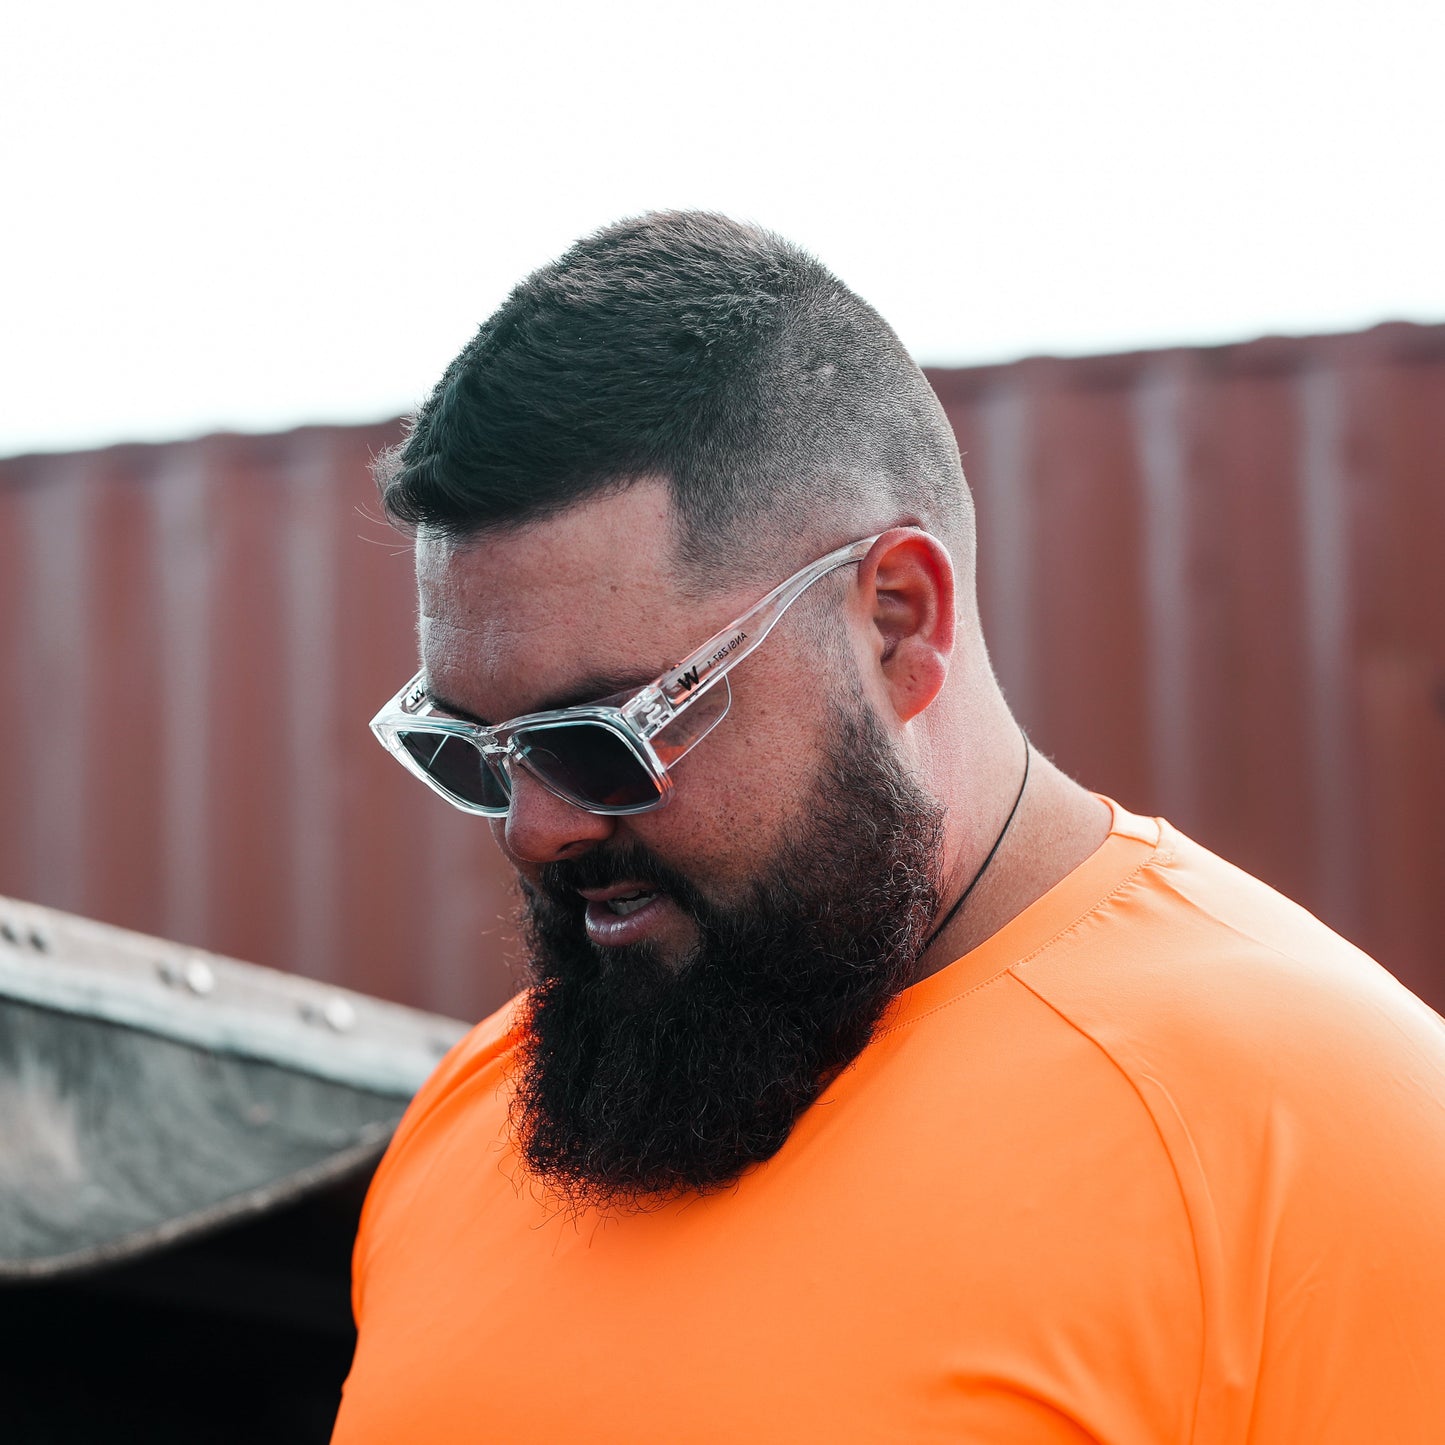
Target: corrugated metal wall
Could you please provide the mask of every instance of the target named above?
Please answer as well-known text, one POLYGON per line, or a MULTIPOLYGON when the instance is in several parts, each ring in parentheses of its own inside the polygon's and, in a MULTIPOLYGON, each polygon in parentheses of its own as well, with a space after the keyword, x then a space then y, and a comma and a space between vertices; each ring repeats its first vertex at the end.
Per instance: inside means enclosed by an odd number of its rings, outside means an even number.
POLYGON ((460 1016, 475 1015, 506 990, 495 959, 505 892, 486 830, 429 802, 373 742, 364 723, 414 664, 412 578, 407 548, 379 521, 367 472, 370 456, 397 433, 392 426, 303 431, 20 459, 0 468, 0 719, 0 793, 7 817, 0 833, 0 890, 460 1016))
MULTIPOLYGON (((1137 810, 1158 812, 1290 894, 1371 951, 1438 1007, 1445 999, 1445 327, 1394 325, 1361 334, 932 373, 959 435, 979 504, 983 611, 1000 677, 1033 738, 1073 774, 1137 810)), ((367 461, 398 434, 394 423, 0 461, 0 890, 463 1017, 477 1016, 509 993, 506 883, 485 827, 454 813, 415 785, 373 744, 364 722, 415 666, 409 551, 377 518, 367 461)))

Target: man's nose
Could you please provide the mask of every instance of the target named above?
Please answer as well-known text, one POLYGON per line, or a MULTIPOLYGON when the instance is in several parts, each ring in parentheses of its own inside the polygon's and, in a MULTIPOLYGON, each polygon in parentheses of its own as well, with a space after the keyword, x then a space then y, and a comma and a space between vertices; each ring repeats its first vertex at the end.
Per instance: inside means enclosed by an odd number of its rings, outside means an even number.
POLYGON ((511 805, 503 829, 503 845, 509 855, 520 861, 539 864, 577 857, 611 836, 617 825, 617 818, 596 815, 567 802, 552 793, 519 766, 512 770, 512 792, 511 805))

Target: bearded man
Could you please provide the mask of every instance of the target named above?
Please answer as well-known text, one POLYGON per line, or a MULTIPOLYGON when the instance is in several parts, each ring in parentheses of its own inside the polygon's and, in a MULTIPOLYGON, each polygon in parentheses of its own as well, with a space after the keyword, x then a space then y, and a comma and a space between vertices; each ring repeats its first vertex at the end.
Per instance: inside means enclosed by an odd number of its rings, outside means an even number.
POLYGON ((522 283, 454 362, 381 474, 386 509, 415 534, 423 667, 372 724, 401 763, 453 804, 486 819, 520 880, 530 948, 532 986, 456 1048, 415 1100, 373 1182, 355 1252, 359 1346, 334 1436, 337 1442, 573 1441, 1436 1442, 1445 1438, 1445 1024, 1369 960, 1291 903, 1177 833, 1082 788, 1029 748, 992 674, 974 596, 974 520, 953 434, 926 381, 882 319, 814 260, 775 236, 713 215, 660 214, 604 229, 522 283))

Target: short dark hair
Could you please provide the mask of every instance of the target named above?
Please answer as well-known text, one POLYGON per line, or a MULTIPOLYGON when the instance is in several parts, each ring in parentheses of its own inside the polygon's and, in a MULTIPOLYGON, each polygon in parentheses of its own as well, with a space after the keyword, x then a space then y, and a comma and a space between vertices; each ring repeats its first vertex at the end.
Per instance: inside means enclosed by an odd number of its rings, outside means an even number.
POLYGON ((684 561, 703 568, 742 523, 786 525, 794 532, 816 531, 831 514, 859 513, 884 525, 909 519, 947 536, 972 519, 954 434, 926 379, 883 319, 809 254, 775 234, 707 212, 663 212, 615 223, 582 240, 519 284, 448 368, 400 444, 377 462, 383 506, 394 521, 460 538, 554 514, 587 497, 650 475, 667 479, 681 524, 684 561))

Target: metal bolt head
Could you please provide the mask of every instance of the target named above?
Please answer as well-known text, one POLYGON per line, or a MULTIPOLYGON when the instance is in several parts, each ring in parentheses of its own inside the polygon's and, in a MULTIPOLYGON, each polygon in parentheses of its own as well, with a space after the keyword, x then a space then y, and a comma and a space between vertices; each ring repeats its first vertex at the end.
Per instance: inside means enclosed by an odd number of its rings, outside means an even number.
POLYGON ((347 998, 338 995, 329 999, 324 1006, 322 1013, 326 1023, 336 1032, 341 1033, 348 1032, 354 1028, 357 1022, 357 1016, 355 1008, 347 998))
POLYGON ((326 1026, 338 1033, 350 1032, 359 1021, 356 1009, 349 999, 340 995, 334 995, 319 1003, 313 999, 302 1000, 297 1009, 303 1021, 316 1026, 326 1026))
POLYGON ((214 970, 204 959, 194 958, 186 963, 183 972, 184 982, 190 991, 199 996, 209 995, 215 989, 216 981, 214 970))

